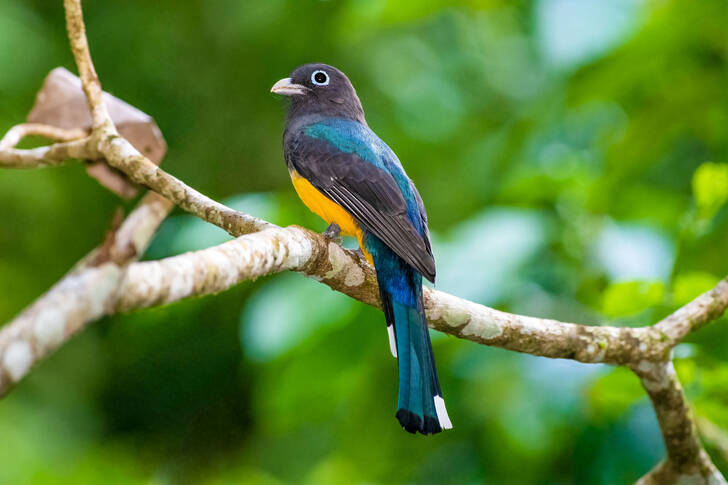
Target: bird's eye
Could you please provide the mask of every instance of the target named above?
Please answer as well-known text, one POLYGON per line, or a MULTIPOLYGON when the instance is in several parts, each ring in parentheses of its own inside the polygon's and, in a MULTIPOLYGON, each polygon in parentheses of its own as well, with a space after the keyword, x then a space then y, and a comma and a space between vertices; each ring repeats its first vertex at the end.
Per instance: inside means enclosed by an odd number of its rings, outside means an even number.
POLYGON ((325 71, 321 70, 317 70, 312 73, 311 78, 312 84, 320 86, 324 86, 328 85, 330 80, 329 75, 325 71))

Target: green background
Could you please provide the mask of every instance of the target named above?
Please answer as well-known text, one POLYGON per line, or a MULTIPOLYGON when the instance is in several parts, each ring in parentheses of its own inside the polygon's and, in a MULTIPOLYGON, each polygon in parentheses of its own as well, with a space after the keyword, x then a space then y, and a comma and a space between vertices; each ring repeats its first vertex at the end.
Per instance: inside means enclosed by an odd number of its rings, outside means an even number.
MULTIPOLYGON (((84 2, 90 45, 103 88, 155 117, 170 147, 163 168, 213 198, 281 225, 298 224, 321 231, 325 226, 296 199, 282 160, 281 137, 285 104, 268 92, 273 83, 304 62, 327 62, 345 70, 357 88, 372 128, 396 151, 427 205, 438 267, 438 289, 509 311, 582 323, 648 325, 712 286, 728 272, 728 4, 722 0, 692 2, 647 0, 429 1, 97 1, 84 2)), ((454 430, 427 438, 404 433, 394 418, 397 376, 380 313, 297 274, 283 274, 236 286, 223 294, 101 320, 44 362, 0 404, 0 484, 52 483, 271 483, 472 483, 611 484, 632 482, 661 459, 665 452, 654 415, 636 378, 626 370, 516 354, 433 333, 433 344, 454 430)), ((0 322, 10 320, 101 240, 119 200, 88 177, 80 164, 30 171, 0 170, 0 322)), ((23 120, 47 71, 60 64, 75 71, 65 36, 62 1, 6 0, 0 3, 0 132, 23 120)), ((676 349, 676 367, 701 423, 728 429, 728 323, 723 319, 701 330, 676 349)), ((146 257, 157 258, 209 246, 228 239, 222 231, 177 211, 165 222, 146 257)), ((707 442, 712 459, 726 474, 728 451, 714 438, 707 442)))

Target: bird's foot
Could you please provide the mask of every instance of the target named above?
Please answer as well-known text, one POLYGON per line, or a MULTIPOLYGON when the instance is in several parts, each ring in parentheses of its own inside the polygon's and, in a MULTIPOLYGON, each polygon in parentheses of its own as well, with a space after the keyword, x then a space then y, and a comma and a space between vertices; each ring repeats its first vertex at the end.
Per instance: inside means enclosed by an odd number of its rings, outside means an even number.
POLYGON ((332 223, 322 234, 324 237, 333 241, 340 245, 342 244, 341 230, 338 224, 332 223))

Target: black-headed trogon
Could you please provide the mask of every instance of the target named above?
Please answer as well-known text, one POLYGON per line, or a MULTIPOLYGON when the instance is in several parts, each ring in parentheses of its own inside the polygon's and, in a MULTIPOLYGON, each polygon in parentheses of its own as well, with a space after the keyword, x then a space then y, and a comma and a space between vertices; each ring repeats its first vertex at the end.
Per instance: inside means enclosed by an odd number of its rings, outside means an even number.
POLYGON ((363 253, 375 268, 393 355, 398 358, 399 384, 397 418, 407 432, 429 434, 452 428, 442 396, 424 311, 422 292, 422 277, 435 282, 435 265, 430 242, 425 209, 421 197, 395 154, 367 125, 359 98, 349 79, 340 70, 325 64, 306 64, 295 69, 290 76, 275 83, 271 91, 291 98, 283 139, 284 154, 296 192, 308 208, 329 223, 338 225, 342 234, 356 236, 363 253))

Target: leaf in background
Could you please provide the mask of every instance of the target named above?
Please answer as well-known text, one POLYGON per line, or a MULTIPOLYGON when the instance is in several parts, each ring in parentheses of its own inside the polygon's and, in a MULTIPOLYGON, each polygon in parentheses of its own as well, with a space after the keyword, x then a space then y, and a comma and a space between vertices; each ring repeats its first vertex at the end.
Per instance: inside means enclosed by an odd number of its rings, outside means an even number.
POLYGON ((595 381, 588 393, 591 409, 597 417, 607 420, 613 420, 618 418, 640 399, 647 397, 638 379, 629 369, 622 367, 616 367, 612 371, 595 381))
POLYGON ((707 376, 702 370, 698 370, 697 365, 694 359, 686 358, 677 358, 677 356, 673 362, 676 373, 682 385, 685 387, 691 386, 697 379, 707 376))
POLYGON ((536 21, 539 42, 545 58, 549 63, 558 68, 573 68, 593 60, 597 57, 606 53, 629 38, 639 25, 639 20, 642 15, 640 2, 625 0, 602 2, 595 0, 552 0, 537 2, 536 21))
POLYGON ((363 479, 360 469, 361 463, 347 456, 335 452, 323 459, 313 467, 307 476, 305 483, 314 483, 323 485, 328 484, 336 484, 341 483, 342 477, 346 477, 346 480, 355 483, 363 479))
POLYGON ((668 233, 651 226, 632 223, 625 223, 609 221, 599 235, 593 247, 593 251, 598 264, 604 268, 611 281, 658 280, 668 282, 673 267, 675 256, 675 243, 668 233))
POLYGON ((693 175, 692 182, 693 191, 697 206, 701 216, 705 218, 711 218, 715 213, 728 199, 728 164, 720 163, 706 162, 699 166, 693 175))
MULTIPOLYGON (((52 70, 46 78, 41 89, 37 94, 35 103, 27 118, 28 122, 47 124, 65 129, 79 128, 89 130, 92 126, 92 120, 79 78, 64 68, 59 67, 52 70)), ((168 149, 161 132, 152 117, 104 91, 103 98, 112 119, 116 125, 120 135, 127 139, 133 146, 158 166, 168 149)), ((129 199, 135 196, 137 189, 122 173, 101 162, 91 162, 87 168, 88 174, 96 179, 105 187, 122 197, 129 199)))
POLYGON ((241 344, 247 356, 254 361, 268 361, 274 359, 299 344, 322 328, 346 320, 357 303, 347 296, 334 292, 324 285, 315 284, 291 273, 284 273, 263 285, 251 296, 241 314, 240 327, 241 344))
POLYGON ((672 294, 673 304, 676 306, 681 306, 689 302, 701 294, 711 289, 718 283, 719 279, 710 273, 696 272, 685 273, 677 276, 673 284, 672 294))
POLYGON ((685 385, 689 397, 694 404, 697 414, 707 418, 720 427, 728 428, 728 400, 725 390, 728 386, 728 362, 713 361, 712 365, 706 362, 701 362, 699 367, 693 359, 676 360, 675 365, 678 376, 685 385))
POLYGON ((531 257, 547 243, 548 223, 542 211, 503 207, 486 209, 474 217, 463 222, 451 231, 446 241, 432 235, 438 270, 437 288, 482 303, 491 304, 508 294, 508 288, 519 283, 518 269, 531 257), (468 278, 463 278, 462 274, 468 274, 468 278))
POLYGON ((603 313, 610 317, 621 317, 631 315, 644 310, 663 301, 665 290, 664 284, 660 282, 636 281, 615 283, 609 286, 604 293, 602 309, 603 313))

